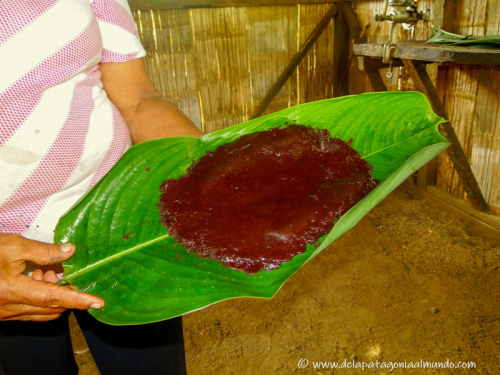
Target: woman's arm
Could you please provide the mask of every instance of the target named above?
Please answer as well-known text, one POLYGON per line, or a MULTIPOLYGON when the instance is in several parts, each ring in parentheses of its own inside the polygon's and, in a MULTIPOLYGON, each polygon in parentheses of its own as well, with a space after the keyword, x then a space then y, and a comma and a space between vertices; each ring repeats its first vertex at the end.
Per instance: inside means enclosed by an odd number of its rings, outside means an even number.
POLYGON ((122 114, 130 129, 132 140, 134 144, 144 141, 159 138, 185 135, 189 136, 198 137, 203 134, 174 103, 163 97, 156 89, 148 77, 144 67, 143 59, 135 59, 127 62, 117 63, 102 63, 100 67, 104 88, 108 96, 122 114))

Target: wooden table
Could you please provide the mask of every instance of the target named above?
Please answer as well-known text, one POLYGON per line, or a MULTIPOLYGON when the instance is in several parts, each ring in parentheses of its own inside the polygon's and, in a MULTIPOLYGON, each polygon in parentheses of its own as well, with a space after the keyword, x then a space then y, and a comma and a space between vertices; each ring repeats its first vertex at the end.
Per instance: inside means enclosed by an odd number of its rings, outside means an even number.
MULTIPOLYGON (((398 42, 396 47, 391 53, 391 57, 399 59, 407 59, 419 61, 443 63, 478 65, 500 65, 500 49, 482 49, 466 47, 448 46, 429 44, 422 42, 398 42)), ((383 54, 383 44, 354 44, 354 55, 378 58, 382 58, 383 54)))
MULTIPOLYGON (((483 212, 488 210, 488 206, 480 190, 467 158, 445 111, 444 107, 436 89, 429 77, 426 70, 425 65, 431 63, 481 65, 500 65, 500 49, 481 49, 465 47, 433 45, 422 42, 398 42, 391 52, 393 60, 392 67, 405 66, 418 90, 427 96, 435 112, 440 116, 448 120, 439 126, 439 131, 451 144, 447 151, 462 182, 472 205, 477 210, 483 212)), ((389 64, 383 64, 382 60, 384 48, 382 44, 355 44, 353 51, 358 57, 360 69, 366 72, 375 91, 388 91, 381 77, 379 69, 387 68, 389 64)), ((417 185, 424 188, 429 184, 433 184, 435 176, 435 161, 434 164, 423 167, 418 173, 417 185)))

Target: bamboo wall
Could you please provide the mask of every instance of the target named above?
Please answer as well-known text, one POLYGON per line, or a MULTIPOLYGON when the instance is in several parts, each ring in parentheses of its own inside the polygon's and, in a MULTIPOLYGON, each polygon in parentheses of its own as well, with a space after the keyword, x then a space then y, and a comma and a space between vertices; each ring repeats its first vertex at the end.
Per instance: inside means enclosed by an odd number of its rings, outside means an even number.
MULTIPOLYGON (((133 13, 142 42, 147 52, 146 65, 151 78, 162 93, 175 102, 203 131, 210 132, 246 121, 310 33, 331 5, 327 4, 308 4, 304 5, 208 8, 157 10, 138 10, 133 13)), ((302 103, 332 97, 333 26, 333 20, 271 104, 266 114, 302 103)))
MULTIPOLYGON (((428 67, 429 75, 441 90, 446 110, 468 157, 481 189, 493 212, 500 215, 500 68, 496 66, 453 66, 449 68, 434 65, 428 67)), ((496 35, 500 34, 500 0, 420 0, 418 4, 419 9, 431 9, 432 22, 428 25, 420 22, 413 35, 400 29, 398 40, 424 40, 432 34, 431 25, 439 26, 448 31, 466 35, 496 35)), ((352 3, 362 27, 367 21, 371 23, 368 41, 372 43, 385 43, 389 32, 389 23, 375 22, 375 13, 382 13, 383 0, 369 0, 352 3)), ((463 188, 446 153, 439 155, 436 185, 457 196, 464 198, 463 188)), ((373 91, 365 74, 360 74, 355 65, 350 68, 349 83, 350 94, 373 91)), ((414 86, 402 68, 395 68, 393 79, 383 78, 389 90, 411 90, 414 86)))

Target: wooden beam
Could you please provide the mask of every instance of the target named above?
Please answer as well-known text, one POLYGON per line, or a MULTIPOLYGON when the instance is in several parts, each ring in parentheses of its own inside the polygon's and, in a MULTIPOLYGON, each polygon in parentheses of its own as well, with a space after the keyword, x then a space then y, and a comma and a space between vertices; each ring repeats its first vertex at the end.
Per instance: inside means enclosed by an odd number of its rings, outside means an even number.
MULTIPOLYGON (((348 91, 348 83, 346 79, 342 80, 342 75, 347 71, 349 62, 349 29, 346 21, 343 12, 338 12, 335 17, 334 32, 333 67, 332 71, 333 79, 333 95, 334 97, 347 95, 348 91)), ((343 8, 345 4, 344 0, 340 0, 338 4, 339 8, 343 8)))
MULTIPOLYGON (((342 9, 342 15, 348 27, 348 36, 345 37, 347 41, 347 49, 349 52, 349 56, 342 72, 339 67, 337 83, 334 79, 334 87, 337 86, 336 91, 334 88, 333 97, 339 96, 343 91, 343 95, 347 95, 348 91, 348 85, 349 69, 354 58, 354 54, 350 47, 349 40, 350 38, 353 44, 360 43, 365 43, 367 40, 366 33, 370 26, 368 22, 363 29, 362 29, 350 3, 343 2, 339 2, 339 9, 342 9)), ((336 54, 334 56, 342 56, 342 53, 336 54)), ((335 42, 334 47, 335 49, 335 42)))
MULTIPOLYGON (((467 157, 450 122, 446 121, 439 126, 440 132, 451 144, 447 151, 463 185, 469 199, 474 208, 480 211, 488 211, 488 206, 484 198, 471 168, 467 157)), ((431 81, 423 64, 416 64, 411 60, 402 59, 402 60, 414 83, 417 89, 427 96, 435 112, 443 118, 448 119, 445 109, 434 86, 431 81)))
MULTIPOLYGON (((390 65, 388 64, 384 64, 380 58, 372 58, 364 56, 358 56, 358 64, 360 59, 364 59, 362 60, 367 61, 366 59, 369 59, 370 65, 373 69, 386 69, 390 67, 390 65)), ((395 67, 400 67, 404 66, 403 62, 399 59, 393 59, 392 65, 393 69, 395 67)), ((362 70, 364 69, 359 69, 362 70)))
POLYGON ((342 8, 342 13, 345 20, 349 28, 350 37, 353 43, 366 43, 368 38, 364 35, 362 35, 363 29, 360 24, 358 19, 352 7, 351 3, 344 2, 342 8))
POLYGON ((388 91, 383 80, 379 71, 379 67, 377 62, 370 58, 363 57, 359 57, 358 61, 362 61, 359 65, 367 74, 370 82, 375 92, 379 92, 388 91))
POLYGON ((425 190, 429 185, 435 185, 437 169, 437 157, 435 157, 425 165, 418 170, 417 177, 417 181, 416 185, 420 188, 425 190))
POLYGON ((196 8, 234 7, 274 6, 308 4, 335 3, 339 0, 255 0, 181 0, 128 0, 129 5, 132 10, 148 10, 171 9, 196 8))
POLYGON ((428 186, 427 191, 430 194, 466 212, 470 215, 488 224, 496 229, 500 231, 500 217, 489 213, 479 212, 472 207, 464 200, 455 196, 436 186, 428 186))
POLYGON ((327 12, 319 22, 316 27, 309 36, 300 49, 291 60, 280 76, 267 93, 264 99, 260 103, 258 107, 250 117, 252 119, 259 117, 265 112, 271 102, 292 74, 310 49, 322 33, 330 23, 331 19, 338 13, 339 6, 335 3, 327 12))
MULTIPOLYGON (((396 46, 391 52, 391 57, 396 58, 446 63, 461 64, 484 65, 500 65, 500 53, 498 49, 481 49, 466 47, 448 46, 428 44, 421 42, 397 42, 396 46)), ((382 44, 364 43, 366 44, 358 44, 354 45, 354 54, 356 55, 382 58, 384 49, 382 44)))

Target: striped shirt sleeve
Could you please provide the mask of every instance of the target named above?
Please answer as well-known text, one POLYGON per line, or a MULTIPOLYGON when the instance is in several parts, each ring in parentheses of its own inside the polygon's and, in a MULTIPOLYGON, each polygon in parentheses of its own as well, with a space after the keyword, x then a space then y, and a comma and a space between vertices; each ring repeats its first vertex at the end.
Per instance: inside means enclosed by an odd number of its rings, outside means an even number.
POLYGON ((146 55, 146 53, 140 42, 129 6, 126 0, 94 0, 91 4, 101 32, 103 49, 101 63, 112 62, 123 62, 142 57, 146 55))

